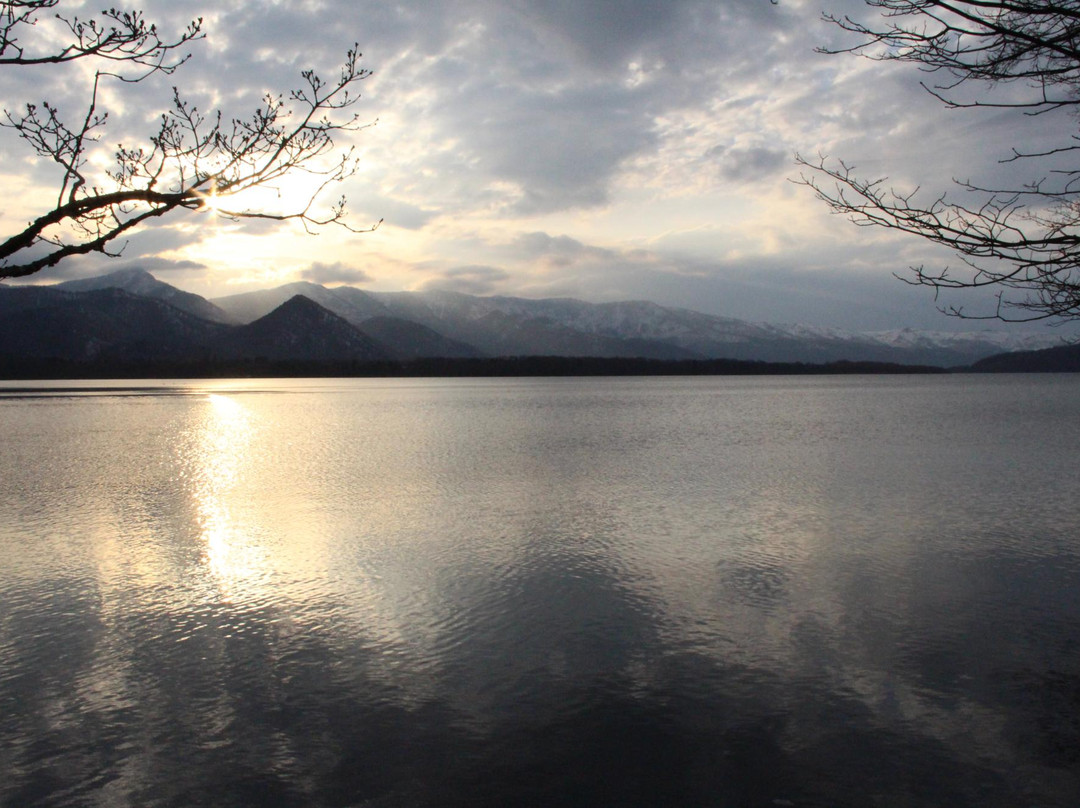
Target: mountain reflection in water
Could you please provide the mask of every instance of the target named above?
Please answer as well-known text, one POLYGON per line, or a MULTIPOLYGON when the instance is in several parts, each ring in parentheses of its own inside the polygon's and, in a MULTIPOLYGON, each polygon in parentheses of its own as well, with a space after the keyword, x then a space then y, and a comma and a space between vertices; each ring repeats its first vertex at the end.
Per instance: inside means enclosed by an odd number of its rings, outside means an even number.
POLYGON ((0 392, 0 739, 0 804, 7 806, 376 805, 1073 806, 1080 787, 1080 483, 1074 468, 1080 445, 1080 378, 933 377, 179 382, 88 390, 0 392))

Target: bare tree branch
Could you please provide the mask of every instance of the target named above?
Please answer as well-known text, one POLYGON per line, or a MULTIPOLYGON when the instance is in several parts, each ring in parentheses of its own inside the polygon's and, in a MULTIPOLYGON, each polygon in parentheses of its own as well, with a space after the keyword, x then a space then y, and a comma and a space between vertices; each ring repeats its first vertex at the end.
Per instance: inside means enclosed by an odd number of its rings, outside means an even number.
POLYGON ((100 109, 99 89, 104 80, 141 81, 153 73, 171 73, 188 58, 172 56, 176 48, 202 36, 200 19, 193 22, 175 39, 164 41, 139 12, 105 11, 103 24, 57 15, 70 40, 50 51, 35 51, 22 41, 34 31, 40 11, 54 8, 60 0, 24 0, 0 3, 0 65, 31 66, 98 59, 138 66, 136 75, 113 69, 95 71, 79 121, 70 127, 53 104, 27 104, 23 112, 4 111, 0 125, 13 129, 36 155, 55 164, 60 172, 55 206, 0 242, 0 278, 26 276, 74 255, 96 252, 109 254, 111 244, 137 226, 176 210, 203 210, 225 218, 300 222, 309 233, 332 224, 362 233, 347 222, 344 196, 319 214, 315 203, 329 187, 355 174, 357 166, 352 148, 332 158, 337 134, 365 128, 351 108, 357 103, 356 85, 371 73, 360 66, 361 55, 356 45, 348 51, 336 79, 327 82, 312 70, 302 72, 300 85, 285 95, 267 94, 250 117, 226 119, 220 111, 203 113, 174 87, 171 102, 145 145, 115 147, 113 168, 100 177, 86 174, 90 156, 108 123, 108 113, 100 109), (260 189, 284 194, 278 183, 294 176, 310 177, 310 190, 269 209, 256 195, 260 189))
MULTIPOLYGON (((1002 162, 1030 161, 1037 172, 1034 179, 1018 188, 988 188, 966 181, 955 184, 970 200, 966 205, 942 193, 927 200, 918 192, 901 192, 887 187, 884 179, 866 180, 843 162, 796 157, 806 170, 798 181, 810 187, 833 212, 847 216, 857 225, 893 229, 954 250, 961 266, 936 270, 915 266, 903 280, 939 290, 995 287, 1001 290, 992 314, 974 314, 953 305, 942 310, 955 316, 1020 321, 1080 318, 1080 170, 1052 165, 1039 170, 1037 161, 1071 155, 1080 149, 1073 134, 1071 144, 1036 150, 1014 149, 1002 162)), ((858 53, 872 59, 911 62, 928 72, 944 74, 948 80, 923 86, 933 96, 951 108, 989 107, 1018 109, 1035 116, 1080 105, 1080 0, 865 0, 881 17, 870 23, 826 15, 826 19, 860 38, 856 45, 827 53, 858 53), (993 85, 1013 82, 1031 91, 1028 96, 1006 101, 959 94, 966 85, 993 85)))
POLYGON ((64 63, 86 58, 93 58, 138 65, 156 71, 172 72, 190 57, 174 53, 185 44, 203 37, 202 18, 192 21, 178 37, 168 40, 161 38, 155 25, 148 23, 142 13, 111 8, 100 12, 100 20, 55 14, 54 18, 67 36, 64 44, 40 49, 23 45, 23 33, 32 37, 41 13, 56 8, 61 0, 4 0, 0 5, 0 65, 35 65, 64 63))

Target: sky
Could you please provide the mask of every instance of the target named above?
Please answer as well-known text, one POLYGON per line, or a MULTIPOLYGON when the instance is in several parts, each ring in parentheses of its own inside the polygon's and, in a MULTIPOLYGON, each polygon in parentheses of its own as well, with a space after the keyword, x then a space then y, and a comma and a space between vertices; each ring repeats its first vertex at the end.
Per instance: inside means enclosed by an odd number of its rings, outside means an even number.
MULTIPOLYGON (((394 3, 359 0, 231 0, 227 3, 150 0, 141 6, 165 34, 202 15, 207 34, 177 74, 107 88, 103 100, 111 119, 99 142, 103 167, 118 143, 128 145, 149 134, 176 84, 203 109, 222 108, 228 116, 251 112, 265 91, 286 92, 307 67, 332 76, 354 42, 372 75, 360 85, 359 120, 372 124, 338 142, 356 146, 360 170, 343 185, 354 227, 383 222, 375 231, 357 234, 331 227, 312 237, 294 226, 225 221, 204 213, 177 212, 129 238, 120 257, 74 258, 31 279, 43 283, 140 266, 170 284, 211 298, 301 280, 380 291, 445 289, 475 294, 578 298, 594 302, 639 299, 747 320, 871 330, 906 328, 953 330, 1000 326, 946 317, 937 308, 946 303, 966 303, 974 313, 990 302, 985 294, 943 298, 895 279, 914 265, 942 266, 956 261, 921 241, 836 217, 801 183, 794 156, 841 158, 869 177, 887 176, 891 185, 938 195, 957 177, 996 186, 1022 176, 1016 163, 1000 163, 1015 144, 1059 144, 1076 130, 1067 116, 1031 119, 1001 110, 946 110, 918 85, 928 78, 913 67, 815 51, 853 43, 821 14, 873 14, 861 0, 433 0, 394 3)), ((9 131, 0 131, 0 181, 7 190, 0 225, 8 233, 50 207, 57 191, 56 170, 33 159, 9 131)), ((77 112, 87 92, 86 68, 4 68, 0 92, 5 110, 42 98, 77 112)))

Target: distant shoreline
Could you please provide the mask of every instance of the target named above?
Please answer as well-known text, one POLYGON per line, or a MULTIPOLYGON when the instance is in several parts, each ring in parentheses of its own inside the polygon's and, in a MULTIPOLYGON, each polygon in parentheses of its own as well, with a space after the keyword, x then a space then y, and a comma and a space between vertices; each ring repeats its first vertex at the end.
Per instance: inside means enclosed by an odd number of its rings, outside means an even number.
POLYGON ((726 359, 670 360, 639 358, 536 356, 481 358, 428 358, 400 361, 334 362, 249 360, 233 361, 165 362, 78 362, 0 356, 0 378, 7 380, 30 379, 176 378, 313 377, 445 377, 578 376, 813 375, 944 374, 953 370, 940 367, 865 361, 838 361, 820 364, 726 359))

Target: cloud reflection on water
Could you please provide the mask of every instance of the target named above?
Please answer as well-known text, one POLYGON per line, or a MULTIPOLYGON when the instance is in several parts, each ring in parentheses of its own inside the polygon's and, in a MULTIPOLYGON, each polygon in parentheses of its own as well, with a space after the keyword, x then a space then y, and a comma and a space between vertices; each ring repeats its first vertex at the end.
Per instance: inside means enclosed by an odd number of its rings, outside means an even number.
MULTIPOLYGON (((961 452, 971 433, 948 435, 913 458, 904 433, 843 432, 851 389, 721 380, 355 383, 343 390, 276 394, 202 386, 197 394, 64 409, 90 436, 44 457, 58 483, 79 485, 62 458, 86 465, 100 451, 115 465, 79 501, 104 492, 81 538, 100 555, 73 553, 36 572, 23 562, 17 583, 0 578, 0 702, 13 707, 0 717, 2 734, 18 740, 0 761, 12 777, 0 794, 10 804, 86 804, 91 793, 115 803, 337 805, 373 800, 387 805, 590 804, 860 805, 883 793, 906 805, 1011 805, 1067 792, 1078 732, 1065 717, 1080 678, 1068 665, 1080 603, 1069 587, 1079 558, 1058 513, 1005 536, 984 514, 1016 480, 991 478, 960 507, 946 482, 976 475, 979 455, 961 452), (128 432, 96 433, 105 413, 128 432)), ((40 539, 39 521, 27 522, 24 539, 0 532, 10 547, 40 539)), ((899 393, 877 389, 880 406, 899 393)))

